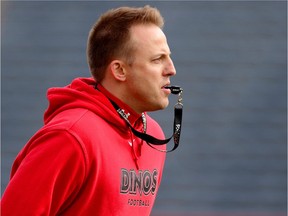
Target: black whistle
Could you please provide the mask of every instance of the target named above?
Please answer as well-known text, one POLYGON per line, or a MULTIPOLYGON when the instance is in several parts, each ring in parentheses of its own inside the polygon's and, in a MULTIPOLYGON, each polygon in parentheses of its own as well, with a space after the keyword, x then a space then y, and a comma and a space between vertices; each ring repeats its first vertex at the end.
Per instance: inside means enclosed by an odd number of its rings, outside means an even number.
POLYGON ((178 94, 184 90, 179 86, 167 86, 164 88, 169 89, 170 89, 172 94, 178 94))

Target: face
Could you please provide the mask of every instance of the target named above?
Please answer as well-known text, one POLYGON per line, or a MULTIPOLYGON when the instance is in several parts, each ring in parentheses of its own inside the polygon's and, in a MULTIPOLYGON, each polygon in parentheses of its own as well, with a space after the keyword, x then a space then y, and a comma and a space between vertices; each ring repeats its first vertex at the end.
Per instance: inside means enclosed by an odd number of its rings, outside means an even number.
POLYGON ((176 73, 173 63, 170 57, 171 54, 165 35, 161 29, 155 25, 136 25, 131 28, 131 40, 136 48, 133 56, 134 60, 132 64, 127 66, 127 74, 126 85, 128 94, 126 100, 127 104, 137 112, 140 113, 146 111, 153 111, 166 108, 169 103, 168 97, 171 91, 163 87, 170 85, 170 76, 174 76, 176 73))

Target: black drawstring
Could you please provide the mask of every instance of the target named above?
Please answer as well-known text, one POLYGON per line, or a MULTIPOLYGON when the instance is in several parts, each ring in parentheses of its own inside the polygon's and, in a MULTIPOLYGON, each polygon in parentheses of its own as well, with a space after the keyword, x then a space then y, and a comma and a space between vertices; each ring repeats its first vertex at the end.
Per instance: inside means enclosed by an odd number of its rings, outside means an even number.
MULTIPOLYGON (((140 132, 133 128, 129 121, 127 116, 122 109, 120 109, 116 103, 110 100, 120 116, 125 120, 127 124, 130 128, 134 135, 143 140, 151 147, 161 152, 171 152, 175 150, 179 145, 181 132, 182 120, 183 105, 182 102, 182 94, 183 90, 181 87, 175 86, 168 86, 170 87, 165 87, 171 89, 171 93, 174 94, 178 94, 178 102, 175 104, 174 109, 174 125, 173 134, 170 138, 162 140, 156 138, 148 134, 140 132), (163 145, 168 143, 174 136, 174 147, 170 150, 165 150, 159 149, 153 146, 154 145, 163 145)), ((144 115, 143 122, 145 128, 146 126, 146 119, 144 115)))

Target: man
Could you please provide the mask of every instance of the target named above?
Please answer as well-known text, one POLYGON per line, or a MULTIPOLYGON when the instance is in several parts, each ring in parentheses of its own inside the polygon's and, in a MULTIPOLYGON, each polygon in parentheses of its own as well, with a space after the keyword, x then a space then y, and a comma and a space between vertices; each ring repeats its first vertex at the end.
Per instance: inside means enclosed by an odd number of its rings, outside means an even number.
POLYGON ((162 30, 164 22, 158 10, 147 6, 141 8, 135 8, 123 7, 111 10, 102 15, 90 32, 88 40, 87 53, 88 61, 93 78, 77 78, 68 86, 61 88, 52 88, 48 90, 49 106, 44 115, 44 125, 29 141, 17 157, 12 167, 11 178, 1 201, 2 216, 37 215, 149 215, 151 212, 160 183, 166 154, 151 149, 144 141, 133 134, 129 124, 135 129, 163 140, 164 135, 159 125, 147 115, 147 111, 161 110, 168 106, 168 96, 171 92, 166 88, 170 83, 170 77, 176 74, 165 35, 162 30), (124 116, 120 116, 117 110, 122 112, 124 116))

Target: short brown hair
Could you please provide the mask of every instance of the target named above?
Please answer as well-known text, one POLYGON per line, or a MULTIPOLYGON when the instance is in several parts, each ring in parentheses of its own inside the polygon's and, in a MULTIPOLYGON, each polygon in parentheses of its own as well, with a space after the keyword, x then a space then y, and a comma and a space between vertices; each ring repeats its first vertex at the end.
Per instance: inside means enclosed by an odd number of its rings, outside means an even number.
POLYGON ((96 82, 101 82, 105 75, 105 71, 110 62, 115 58, 124 58, 127 62, 131 64, 133 60, 131 55, 133 51, 133 45, 129 41, 130 36, 129 32, 131 25, 142 24, 154 24, 162 29, 164 24, 164 20, 159 11, 155 8, 153 8, 147 5, 147 6, 138 8, 128 7, 122 7, 110 10, 103 14, 99 19, 94 25, 90 31, 88 39, 87 50, 87 54, 88 62, 92 76, 98 81, 96 82))

